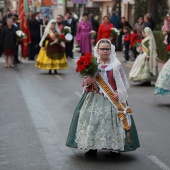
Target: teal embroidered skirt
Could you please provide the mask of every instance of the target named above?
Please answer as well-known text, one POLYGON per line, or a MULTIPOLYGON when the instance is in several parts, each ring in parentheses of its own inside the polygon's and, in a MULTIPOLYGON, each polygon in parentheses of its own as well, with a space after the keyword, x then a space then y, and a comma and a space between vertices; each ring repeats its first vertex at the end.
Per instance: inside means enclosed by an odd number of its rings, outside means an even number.
POLYGON ((137 132, 132 114, 130 117, 131 119, 131 129, 128 131, 124 130, 122 121, 117 117, 117 111, 107 98, 100 94, 96 93, 89 92, 85 92, 81 98, 77 106, 73 116, 72 121, 68 135, 67 141, 66 142, 66 146, 73 148, 84 149, 84 150, 89 149, 102 149, 115 150, 119 150, 123 152, 136 150, 140 146, 137 132))

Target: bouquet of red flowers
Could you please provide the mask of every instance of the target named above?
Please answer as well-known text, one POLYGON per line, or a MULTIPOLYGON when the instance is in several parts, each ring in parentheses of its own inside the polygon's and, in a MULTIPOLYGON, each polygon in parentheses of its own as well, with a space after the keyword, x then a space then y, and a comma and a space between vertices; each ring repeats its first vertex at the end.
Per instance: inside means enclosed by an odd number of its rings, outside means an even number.
POLYGON ((91 53, 87 53, 83 56, 81 56, 77 62, 76 72, 79 72, 81 76, 82 77, 86 76, 90 76, 92 77, 96 75, 97 75, 98 68, 98 64, 96 58, 94 56, 93 57, 91 53))
POLYGON ((58 38, 58 43, 62 42, 66 42, 65 35, 64 34, 60 34, 58 38))
POLYGON ((170 45, 168 45, 166 49, 166 50, 168 53, 169 55, 170 53, 170 45))

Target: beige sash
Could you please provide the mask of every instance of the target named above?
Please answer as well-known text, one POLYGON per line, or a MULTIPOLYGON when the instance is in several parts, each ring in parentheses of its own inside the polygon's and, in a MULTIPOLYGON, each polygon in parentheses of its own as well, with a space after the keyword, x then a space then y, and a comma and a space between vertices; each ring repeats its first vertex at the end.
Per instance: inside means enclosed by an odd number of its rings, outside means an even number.
POLYGON ((120 120, 122 120, 124 127, 124 129, 129 130, 131 125, 131 121, 130 116, 132 113, 132 111, 130 107, 125 103, 121 103, 118 101, 114 100, 114 92, 108 83, 103 79, 101 75, 100 75, 96 77, 97 81, 97 82, 99 86, 105 94, 109 100, 114 106, 117 110, 118 116, 120 120))

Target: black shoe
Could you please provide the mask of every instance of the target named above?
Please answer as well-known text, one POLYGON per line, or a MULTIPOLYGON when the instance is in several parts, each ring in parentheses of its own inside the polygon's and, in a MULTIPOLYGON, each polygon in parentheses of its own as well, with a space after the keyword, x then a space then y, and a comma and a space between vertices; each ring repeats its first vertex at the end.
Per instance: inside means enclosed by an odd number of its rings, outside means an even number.
POLYGON ((131 60, 131 61, 135 61, 137 59, 134 58, 132 59, 131 60))
POLYGON ((97 154, 97 149, 95 150, 90 149, 90 150, 85 153, 85 156, 96 156, 97 154))
POLYGON ((106 155, 106 157, 115 158, 122 156, 121 155, 121 153, 119 152, 114 152, 110 151, 110 153, 106 155))
POLYGON ((52 74, 52 72, 53 71, 49 70, 49 74, 52 74))
POLYGON ((150 86, 151 85, 151 81, 150 81, 145 80, 141 82, 141 85, 144 86, 150 86))
POLYGON ((54 70, 54 74, 57 74, 57 70, 54 70))

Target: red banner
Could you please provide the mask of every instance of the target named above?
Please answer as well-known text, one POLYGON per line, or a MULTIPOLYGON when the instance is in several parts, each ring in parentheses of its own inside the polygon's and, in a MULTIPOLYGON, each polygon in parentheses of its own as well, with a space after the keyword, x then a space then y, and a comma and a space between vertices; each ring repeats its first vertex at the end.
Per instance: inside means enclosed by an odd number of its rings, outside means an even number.
POLYGON ((26 58, 28 55, 28 43, 32 42, 31 41, 30 33, 27 20, 27 17, 25 13, 24 4, 24 0, 20 0, 19 7, 20 24, 20 26, 21 30, 25 33, 26 37, 26 39, 25 37, 22 41, 21 47, 22 45, 22 57, 26 58))

